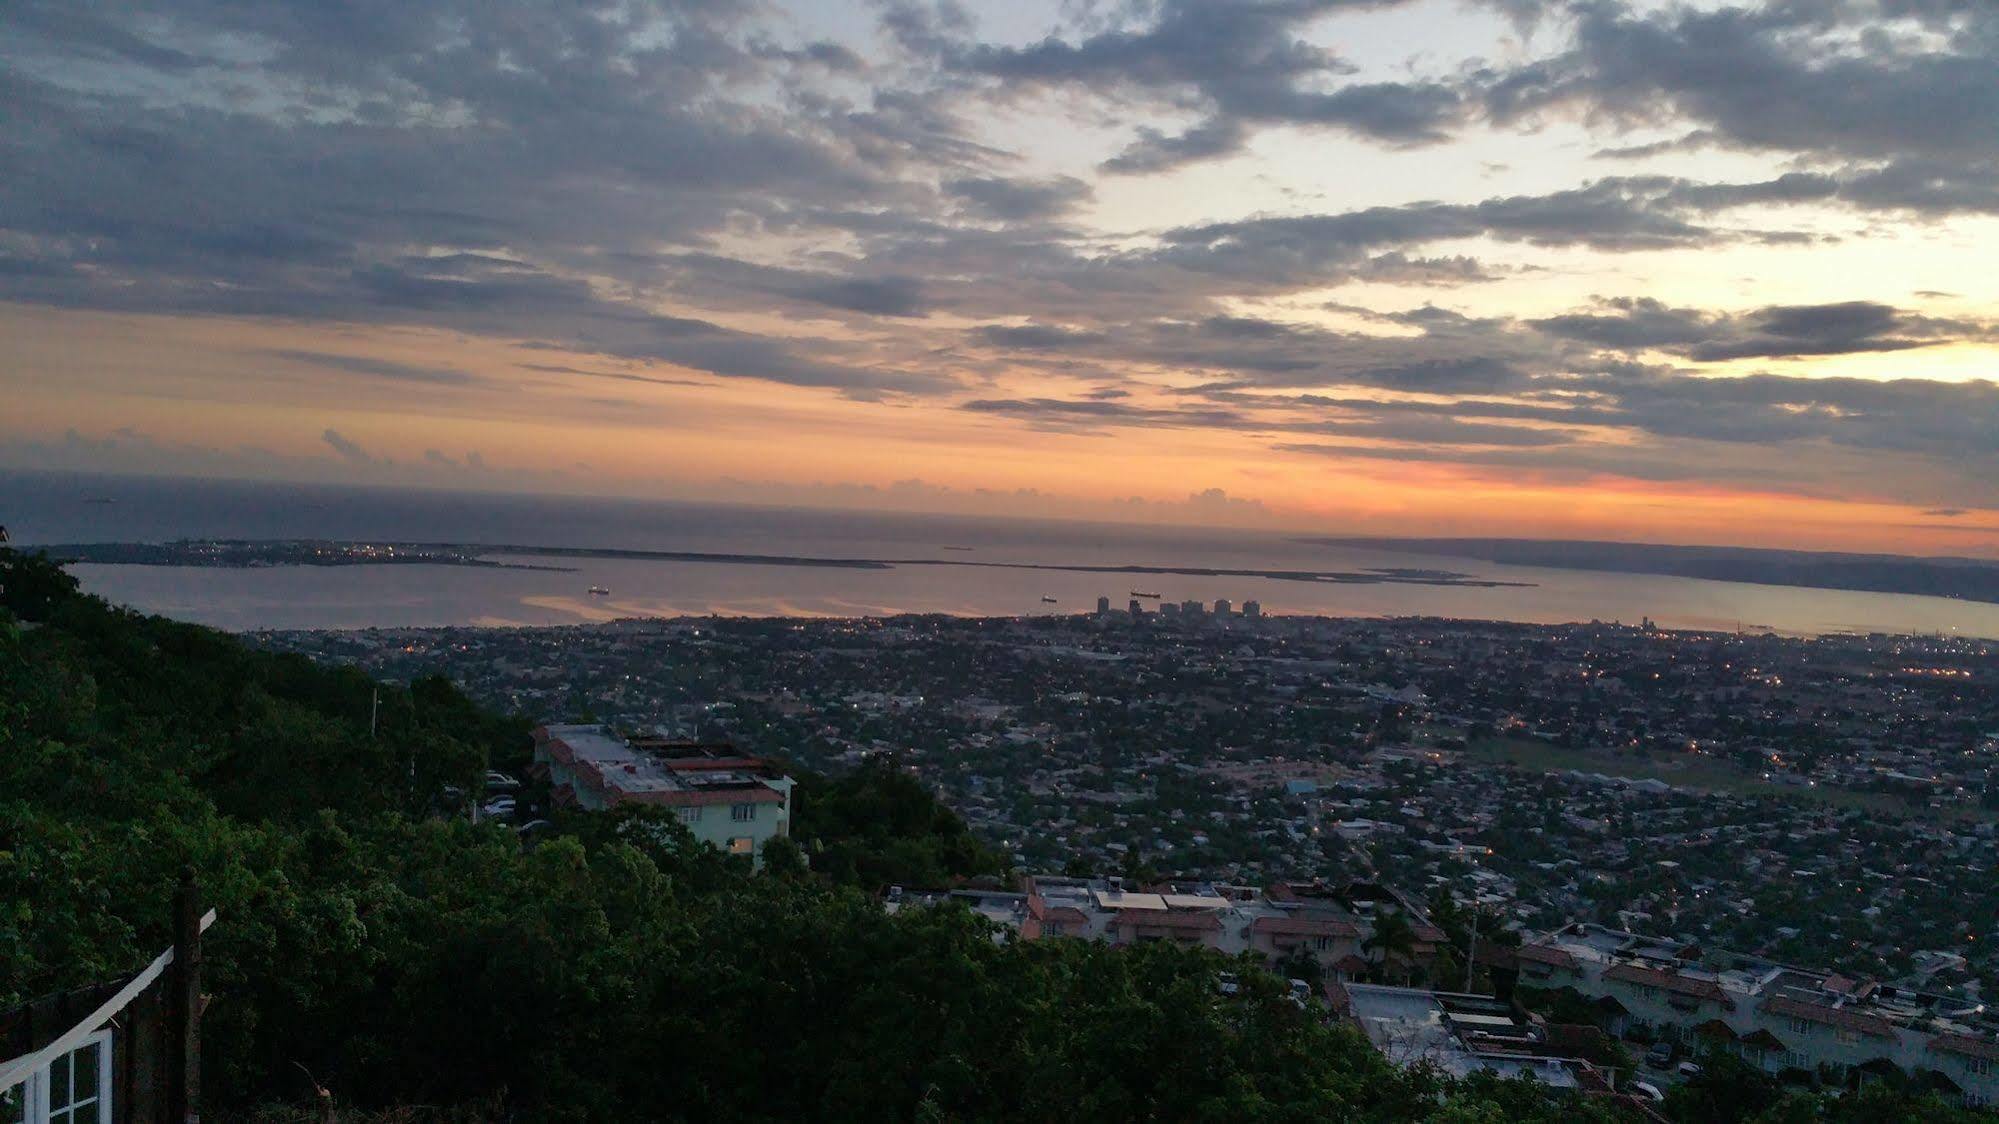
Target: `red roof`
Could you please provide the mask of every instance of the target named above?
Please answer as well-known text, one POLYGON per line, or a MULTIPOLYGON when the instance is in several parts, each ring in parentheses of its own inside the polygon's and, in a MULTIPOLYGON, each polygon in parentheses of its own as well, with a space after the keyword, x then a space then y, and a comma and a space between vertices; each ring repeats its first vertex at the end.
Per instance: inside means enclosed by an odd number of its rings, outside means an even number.
POLYGON ((1677 973, 1630 964, 1617 964, 1604 971, 1602 978, 1644 986, 1654 986, 1672 992, 1718 1003, 1728 1009, 1733 1009, 1735 1004, 1727 998, 1719 984, 1715 981, 1684 976, 1677 973))
POLYGON ((1140 928, 1159 928, 1198 932, 1219 930, 1222 926, 1220 919, 1213 912, 1165 911, 1122 909, 1116 913, 1114 924, 1120 927, 1133 926, 1140 928))
POLYGON ((612 805, 629 804, 659 805, 676 807, 720 805, 784 803, 784 795, 773 789, 760 785, 748 788, 698 790, 656 790, 633 792, 612 788, 607 791, 605 800, 612 805))
POLYGON ((1030 916, 1043 920, 1086 923, 1090 918, 1083 910, 1073 906, 1065 905, 1050 906, 1038 889, 1033 889, 1028 898, 1027 905, 1030 916))
POLYGON ((1523 944, 1513 951, 1518 960, 1538 963, 1570 970, 1578 970, 1580 961, 1571 953, 1559 948, 1535 944, 1523 944))
POLYGON ((1929 1040, 1928 1046, 1931 1050, 1958 1054, 1963 1056, 1991 1060, 1999 1060, 1999 1042, 1990 1039, 1961 1035, 1940 1035, 1929 1040))
POLYGON ((767 771, 773 769, 771 762, 759 757, 734 756, 730 757, 697 757, 664 759, 659 762, 672 771, 703 771, 716 770, 767 771))
POLYGON ((1350 922, 1329 918, 1287 917, 1267 917, 1256 917, 1251 926, 1251 932, 1275 936, 1319 936, 1352 938, 1360 936, 1360 929, 1350 922))
POLYGON ((1763 1001, 1759 1009, 1764 1013, 1800 1019, 1885 1038, 1895 1038, 1896 1025, 1885 1019, 1848 1009, 1831 1007, 1781 996, 1773 996, 1763 1001))
POLYGON ((1335 1013, 1344 1014, 1350 1012, 1352 1004, 1349 992, 1338 980, 1329 978, 1322 983, 1321 991, 1329 1006, 1335 1013))

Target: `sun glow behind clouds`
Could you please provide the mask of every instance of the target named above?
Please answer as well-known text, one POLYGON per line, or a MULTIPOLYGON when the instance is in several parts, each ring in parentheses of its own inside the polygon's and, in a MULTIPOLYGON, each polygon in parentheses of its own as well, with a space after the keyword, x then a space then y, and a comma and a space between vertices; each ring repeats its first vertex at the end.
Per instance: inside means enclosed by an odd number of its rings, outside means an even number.
POLYGON ((931 5, 568 9, 440 1, 366 27, 304 1, 270 5, 253 21, 201 6, 138 4, 130 16, 24 3, 0 57, 18 113, 0 125, 0 285, 6 461, 112 458, 126 469, 393 480, 453 486, 904 503, 1124 517, 1135 493, 1179 517, 1386 531, 1565 534, 1999 552, 1986 512, 1999 508, 1999 321, 1989 263, 1999 249, 1997 9, 1902 16, 1876 6, 1609 4, 1517 25, 1512 5, 1444 0, 1313 6, 1176 0, 1126 11, 1041 3, 965 13, 931 5), (1261 505, 1173 507, 1213 487, 1261 505))

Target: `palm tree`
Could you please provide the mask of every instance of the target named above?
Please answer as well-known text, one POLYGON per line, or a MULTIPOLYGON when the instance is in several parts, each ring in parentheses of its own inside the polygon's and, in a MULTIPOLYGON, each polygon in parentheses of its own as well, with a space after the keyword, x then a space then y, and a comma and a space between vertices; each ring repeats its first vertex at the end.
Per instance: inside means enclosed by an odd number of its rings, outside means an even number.
POLYGON ((1393 961, 1400 960, 1405 978, 1413 957, 1416 935, 1413 925, 1399 910, 1379 913, 1374 920, 1371 933, 1362 943, 1363 948, 1373 954, 1375 961, 1385 969, 1393 961))

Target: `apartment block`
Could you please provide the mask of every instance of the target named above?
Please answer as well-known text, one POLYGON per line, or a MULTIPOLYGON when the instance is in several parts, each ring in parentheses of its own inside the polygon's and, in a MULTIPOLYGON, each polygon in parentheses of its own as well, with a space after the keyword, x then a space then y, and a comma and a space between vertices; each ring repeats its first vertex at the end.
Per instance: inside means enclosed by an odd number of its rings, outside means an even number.
POLYGON ((730 746, 677 740, 655 734, 626 738, 601 725, 550 725, 535 729, 534 767, 546 775, 557 802, 595 811, 637 804, 672 808, 696 838, 731 854, 748 856, 760 864, 763 843, 789 833, 793 780, 767 759, 739 754, 730 746))

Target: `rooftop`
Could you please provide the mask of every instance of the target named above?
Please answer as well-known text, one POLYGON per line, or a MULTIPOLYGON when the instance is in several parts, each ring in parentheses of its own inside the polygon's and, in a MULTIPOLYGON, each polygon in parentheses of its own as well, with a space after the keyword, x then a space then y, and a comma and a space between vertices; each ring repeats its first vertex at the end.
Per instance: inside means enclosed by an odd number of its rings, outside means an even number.
POLYGON ((1348 983, 1341 986, 1348 1013, 1385 1057, 1400 1066, 1429 1062, 1458 1078, 1485 1068, 1505 1078, 1529 1073, 1546 1085, 1558 1088, 1578 1088, 1577 1067, 1588 1065, 1575 1059, 1547 1056, 1548 1046, 1540 1030, 1520 1019, 1509 1005, 1489 997, 1425 991, 1417 989, 1348 983))
POLYGON ((537 730, 537 741, 549 757, 598 782, 613 803, 634 802, 677 806, 716 803, 784 803, 786 786, 779 770, 765 759, 743 756, 729 746, 675 741, 657 737, 642 737, 627 741, 600 725, 548 725, 537 730))
POLYGON ((1692 942, 1624 931, 1578 922, 1531 942, 1521 950, 1535 957, 1565 956, 1601 968, 1606 978, 1642 984, 1733 1005, 1753 1004, 1757 1009, 1869 1034, 1888 1035, 1897 1027, 1999 1043, 1999 1024, 1987 1015, 1984 1004, 1775 962, 1757 956, 1715 949, 1703 950, 1692 942))

